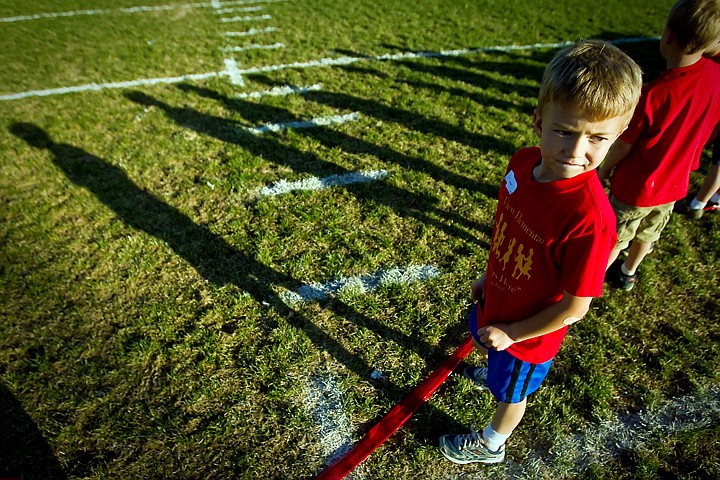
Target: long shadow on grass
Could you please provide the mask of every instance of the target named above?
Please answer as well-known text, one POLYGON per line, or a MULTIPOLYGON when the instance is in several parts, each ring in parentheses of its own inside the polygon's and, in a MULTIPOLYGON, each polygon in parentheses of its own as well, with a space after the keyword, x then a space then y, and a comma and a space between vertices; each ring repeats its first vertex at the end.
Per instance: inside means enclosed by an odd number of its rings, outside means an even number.
MULTIPOLYGON (((442 56, 432 57, 432 62, 415 59, 396 60, 393 62, 433 81, 421 81, 417 75, 411 78, 406 74, 394 80, 418 88, 467 97, 486 107, 493 107, 503 110, 528 111, 527 107, 501 99, 495 94, 484 90, 495 90, 507 95, 514 94, 530 100, 536 99, 540 82, 546 63, 554 52, 542 61, 537 61, 527 55, 519 55, 513 52, 499 52, 488 51, 477 54, 460 56, 442 56), (435 79, 444 79, 456 83, 461 83, 461 87, 449 87, 438 83, 435 79), (538 83, 538 88, 533 88, 518 80, 531 80, 538 83), (499 77, 507 77, 512 80, 505 81, 499 77)), ((348 71, 373 75, 383 78, 386 74, 375 69, 367 67, 359 67, 355 64, 339 67, 348 71)), ((345 54, 352 55, 352 51, 345 54)), ((400 47, 389 46, 396 49, 400 47)))
MULTIPOLYGON (((440 137, 466 145, 476 149, 481 152, 496 152, 502 154, 511 154, 517 149, 515 145, 490 135, 486 135, 469 131, 461 127, 434 119, 429 119, 409 110, 388 105, 372 100, 337 92, 317 91, 311 91, 303 95, 306 99, 321 104, 344 110, 351 109, 361 112, 367 116, 406 126, 409 130, 413 130, 440 137)), ((431 163, 413 158, 409 168, 430 172, 436 178, 459 188, 470 188, 478 190, 493 197, 497 195, 497 187, 481 184, 474 180, 448 171, 431 163)), ((404 154, 390 150, 389 152, 381 151, 390 161, 405 160, 401 165, 407 165, 407 159, 404 154)), ((253 77, 253 79, 273 84, 264 77, 253 77)), ((377 150, 378 146, 372 146, 377 150)))
POLYGON ((18 401, 4 385, 0 382, 0 478, 7 479, 17 478, 30 480, 34 479, 43 480, 49 479, 60 480, 67 478, 52 450, 36 425, 22 407, 18 401))
MULTIPOLYGON (((299 285, 298 281, 263 264, 248 255, 238 251, 221 237, 196 224, 186 215, 133 183, 124 171, 104 160, 76 146, 54 142, 45 131, 33 124, 16 122, 10 127, 10 131, 33 147, 48 150, 53 156, 53 161, 73 183, 90 191, 127 225, 145 232, 164 242, 189 263, 207 280, 218 285, 233 284, 250 294, 259 304, 267 304, 296 328, 304 331, 317 347, 327 351, 361 378, 366 378, 372 368, 347 350, 336 340, 316 326, 312 321, 287 306, 278 299, 272 286, 280 286, 291 289, 299 285)), ((416 336, 410 336, 381 324, 337 300, 328 304, 338 314, 350 319, 361 328, 366 328, 408 350, 414 350, 430 364, 437 364, 439 353, 457 341, 457 333, 446 335, 439 348, 434 347, 416 336)), ((390 383, 377 393, 394 401, 400 398, 406 393, 390 383)), ((270 338, 271 325, 262 325, 266 330, 264 338, 270 338)), ((452 419, 444 418, 449 424, 452 419)), ((438 411, 437 416, 445 415, 438 411)))
MULTIPOLYGON (((161 108, 172 119, 180 125, 193 130, 242 147, 253 154, 279 164, 288 166, 295 171, 320 176, 354 173, 313 153, 282 145, 274 134, 254 135, 231 120, 206 114, 192 109, 175 107, 140 92, 131 92, 125 96, 139 104, 161 108)), ((401 216, 406 216, 445 231, 450 235, 475 243, 482 242, 478 232, 489 238, 491 227, 472 222, 461 216, 436 207, 437 199, 398 188, 385 183, 379 189, 346 187, 359 199, 371 203, 383 203, 394 209, 401 216), (461 224, 471 231, 466 231, 456 226, 461 224)), ((349 136, 335 130, 321 127, 301 131, 307 136, 318 139, 330 147, 342 148, 349 152, 373 154, 385 160, 393 160, 404 166, 411 165, 444 179, 450 179, 459 186, 478 189, 490 199, 496 196, 497 188, 479 183, 437 167, 430 162, 421 161, 349 136)), ((237 99, 231 99, 212 90, 188 85, 179 85, 181 89, 220 101, 228 107, 253 119, 261 117, 270 122, 285 122, 306 120, 295 117, 285 109, 255 104, 237 99)))
MULTIPOLYGON (((280 286, 291 289, 298 286, 300 282, 268 267, 236 249, 206 227, 195 224, 189 217, 133 183, 124 171, 101 158, 75 146, 55 142, 40 128, 31 124, 15 123, 10 131, 35 147, 49 150, 53 155, 53 161, 73 183, 90 191, 102 202, 114 211, 126 225, 143 231, 166 243, 172 250, 188 262, 207 280, 217 285, 234 284, 251 295, 261 304, 277 298, 272 286, 280 286)), ((303 328, 318 345, 331 351, 342 362, 360 374, 369 369, 369 365, 359 369, 358 360, 336 341, 309 322, 301 322, 303 328)), ((396 339, 404 346, 418 344, 418 339, 412 339, 396 331, 381 328, 370 319, 364 318, 359 323, 372 329, 384 337, 396 339)), ((284 318, 295 317, 285 305, 276 301, 274 306, 284 318)), ((432 349, 425 343, 421 349, 425 354, 432 349)))

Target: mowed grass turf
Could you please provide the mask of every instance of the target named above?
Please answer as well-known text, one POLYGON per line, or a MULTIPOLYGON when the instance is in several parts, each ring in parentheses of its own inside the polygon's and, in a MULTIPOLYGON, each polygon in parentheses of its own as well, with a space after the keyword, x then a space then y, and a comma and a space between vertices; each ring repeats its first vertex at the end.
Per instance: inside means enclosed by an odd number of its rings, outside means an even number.
MULTIPOLYGON (((587 38, 613 39, 659 36, 671 2, 629 0, 598 3, 547 1, 291 1, 222 5, 226 8, 263 7, 260 11, 217 13, 206 1, 64 1, 2 2, 0 18, 54 12, 110 9, 111 13, 1 22, 0 95, 80 85, 220 72, 207 80, 0 101, 0 301, 0 472, 35 478, 309 478, 321 471, 329 455, 306 399, 314 377, 335 379, 355 442, 465 339, 464 317, 470 305, 469 288, 485 267, 497 191, 509 156, 521 146, 537 144, 530 124, 542 70, 556 50, 547 48, 380 61, 370 57, 387 54, 550 43, 587 38), (372 274, 411 265, 435 265, 442 274, 425 282, 383 286, 372 292, 345 291, 326 301, 287 306, 279 295, 311 283, 372 274), (389 174, 381 181, 267 197, 257 191, 275 182, 383 169, 389 174), (348 65, 270 70, 244 77, 245 86, 233 85, 223 71, 229 57, 242 69, 342 57, 368 58, 348 65), (246 128, 353 113, 359 117, 345 124, 253 135, 246 128), (321 89, 301 95, 236 98, 240 93, 319 84, 321 89), (285 47, 226 53, 221 47, 277 43, 285 47), (237 38, 223 34, 270 27, 276 30, 237 38), (222 18, 262 15, 270 19, 222 22, 222 18), (174 7, 128 13, 118 9, 138 6, 174 7), (385 383, 370 378, 375 369, 385 374, 385 383)), ((607 290, 583 321, 572 327, 545 387, 530 400, 527 416, 509 442, 509 458, 518 465, 566 438, 629 413, 655 410, 680 396, 693 396, 718 386, 718 216, 710 214, 697 223, 674 215, 655 251, 642 266, 638 287, 630 293, 607 290)), ((446 478, 500 475, 505 467, 455 466, 436 452, 437 437, 487 424, 494 408, 493 400, 453 376, 399 432, 360 466, 363 478, 446 478)), ((555 468, 553 478, 716 478, 720 475, 717 416, 709 422, 600 464, 582 459, 555 468)), ((663 68, 655 40, 621 46, 638 60, 650 80, 663 68)), ((707 151, 701 169, 691 178, 696 189, 707 171, 707 151)))

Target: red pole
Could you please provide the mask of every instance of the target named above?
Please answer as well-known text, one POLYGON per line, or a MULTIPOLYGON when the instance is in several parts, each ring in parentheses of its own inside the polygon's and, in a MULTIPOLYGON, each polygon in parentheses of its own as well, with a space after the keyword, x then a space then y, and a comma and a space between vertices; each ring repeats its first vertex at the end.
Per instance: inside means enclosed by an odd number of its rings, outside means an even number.
POLYGON ((406 422, 437 389, 447 378, 457 366, 472 350, 472 337, 468 337, 448 359, 442 364, 424 381, 399 403, 388 412, 383 419, 379 422, 367 433, 363 439, 356 444, 345 454, 321 473, 315 480, 341 480, 363 461, 406 422))

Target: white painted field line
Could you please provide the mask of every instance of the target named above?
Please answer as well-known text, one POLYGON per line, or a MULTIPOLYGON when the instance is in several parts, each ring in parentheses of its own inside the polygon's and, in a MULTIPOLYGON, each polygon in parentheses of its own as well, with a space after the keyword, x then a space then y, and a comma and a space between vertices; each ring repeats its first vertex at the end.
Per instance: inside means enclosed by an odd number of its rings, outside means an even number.
POLYGON ((265 27, 267 28, 258 29, 252 28, 246 31, 240 32, 225 32, 225 36, 230 37, 243 37, 250 36, 258 34, 275 32, 278 29, 274 27, 265 27))
POLYGON ((285 47, 285 44, 281 43, 276 43, 272 44, 252 44, 244 46, 235 46, 223 47, 222 50, 226 52, 238 52, 252 50, 263 50, 280 49, 285 47))
POLYGON ((300 287, 296 292, 288 291, 281 292, 279 296, 283 302, 290 306, 311 301, 322 301, 344 292, 363 293, 369 293, 382 286, 391 285, 406 285, 427 280, 440 275, 440 271, 437 267, 430 265, 412 265, 405 267, 400 267, 387 270, 382 270, 368 276, 345 277, 324 283, 313 283, 300 287))
POLYGON ((119 82, 101 83, 103 84, 93 83, 68 87, 63 87, 51 89, 29 91, 12 94, 8 94, 0 95, 0 100, 12 100, 21 99, 29 97, 39 97, 71 93, 76 93, 88 91, 98 91, 108 89, 119 89, 160 84, 171 84, 189 81, 195 81, 218 77, 228 76, 230 74, 226 71, 221 72, 213 72, 198 74, 191 74, 174 77, 143 79, 119 82))
POLYGON ((285 180, 280 180, 269 186, 264 187, 258 192, 263 196, 276 196, 300 190, 306 191, 326 189, 334 187, 360 183, 366 183, 381 180, 387 177, 387 170, 373 170, 371 171, 353 172, 341 175, 332 175, 324 178, 310 177, 299 181, 289 182, 285 180))
POLYGON ((278 86, 268 90, 236 94, 234 98, 244 99, 247 98, 259 98, 265 96, 281 96, 293 94, 300 94, 312 91, 318 91, 322 88, 321 84, 314 84, 306 87, 286 86, 278 86))
POLYGON ((247 132, 257 135, 269 132, 277 132, 288 129, 294 129, 311 128, 336 124, 340 124, 356 120, 360 117, 358 112, 353 112, 353 113, 342 115, 319 117, 306 121, 296 121, 281 123, 267 124, 260 127, 250 128, 245 128, 247 132))
POLYGON ((267 14, 256 16, 233 17, 225 18, 221 18, 220 21, 224 23, 239 22, 246 22, 262 20, 268 20, 272 18, 272 16, 267 14))
POLYGON ((0 18, 0 23, 8 23, 32 20, 90 15, 103 15, 115 13, 132 13, 156 11, 165 11, 177 9, 192 8, 217 8, 234 5, 243 5, 261 3, 272 3, 285 1, 287 0, 245 0, 222 2, 218 2, 214 0, 212 2, 194 3, 158 6, 147 6, 127 7, 112 9, 92 9, 71 11, 39 13, 0 18))
POLYGON ((224 61, 226 68, 227 73, 230 77, 232 85, 245 86, 245 82, 242 75, 237 67, 237 62, 233 59, 227 59, 227 57, 224 61))
MULTIPOLYGON (((651 449, 665 438, 673 436, 685 431, 717 424, 720 420, 720 389, 712 387, 701 392, 696 396, 685 396, 676 398, 657 410, 619 416, 613 420, 589 427, 583 433, 557 439, 550 452, 532 451, 521 465, 508 460, 500 466, 505 472, 496 472, 494 477, 517 480, 534 480, 540 478, 573 478, 584 473, 592 465, 603 465, 619 457, 624 451, 642 451, 651 449)), ((475 474, 464 474, 461 478, 483 480, 488 477, 486 472, 475 474)))
POLYGON ((244 7, 226 8, 222 8, 215 10, 215 14, 220 14, 240 12, 246 13, 249 12, 255 12, 263 10, 264 7, 260 6, 256 6, 252 7, 244 7))
POLYGON ((336 378, 330 374, 313 376, 308 379, 305 390, 304 406, 318 427, 318 435, 326 464, 331 464, 347 452, 352 446, 352 431, 349 419, 345 413, 342 403, 342 394, 336 378))
MULTIPOLYGON (((232 72, 226 71, 195 74, 173 77, 134 80, 125 82, 95 83, 76 86, 29 91, 0 95, 0 101, 21 99, 29 97, 54 95, 86 91, 96 91, 105 89, 124 88, 145 85, 177 83, 189 80, 198 80, 235 74, 242 75, 275 71, 293 68, 308 68, 350 64, 362 61, 441 57, 446 56, 458 56, 484 52, 555 48, 568 44, 564 43, 539 44, 520 46, 497 46, 474 49, 441 51, 442 52, 427 52, 391 54, 363 57, 338 57, 309 61, 249 68, 232 72)), ((616 44, 655 41, 659 37, 649 37, 645 38, 631 38, 610 41, 616 44)))
MULTIPOLYGON (((526 45, 494 46, 473 49, 446 50, 435 52, 406 52, 394 54, 385 54, 376 56, 356 57, 335 57, 309 61, 249 68, 241 71, 242 74, 262 73, 294 68, 307 68, 346 65, 362 61, 377 60, 383 61, 422 58, 428 58, 462 56, 479 53, 498 51, 518 51, 536 49, 554 49, 564 47, 574 42, 554 43, 526 45)), ((644 42, 656 40, 660 37, 652 37, 650 38, 632 38, 609 41, 615 44, 644 42)))

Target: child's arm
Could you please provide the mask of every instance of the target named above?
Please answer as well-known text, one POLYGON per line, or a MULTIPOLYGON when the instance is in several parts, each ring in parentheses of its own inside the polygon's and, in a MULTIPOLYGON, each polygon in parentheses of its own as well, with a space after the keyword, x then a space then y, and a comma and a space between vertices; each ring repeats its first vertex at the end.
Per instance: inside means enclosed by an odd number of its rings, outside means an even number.
POLYGON ((578 321, 586 314, 593 297, 578 297, 564 292, 563 298, 558 302, 548 307, 529 318, 509 324, 496 324, 480 328, 478 332, 480 341, 488 347, 499 351, 504 350, 514 343, 518 342, 553 332, 578 321))
POLYGON ((612 170, 614 169, 621 160, 625 158, 632 148, 633 145, 617 139, 611 147, 602 165, 598 170, 598 176, 601 181, 603 181, 610 178, 612 170))

